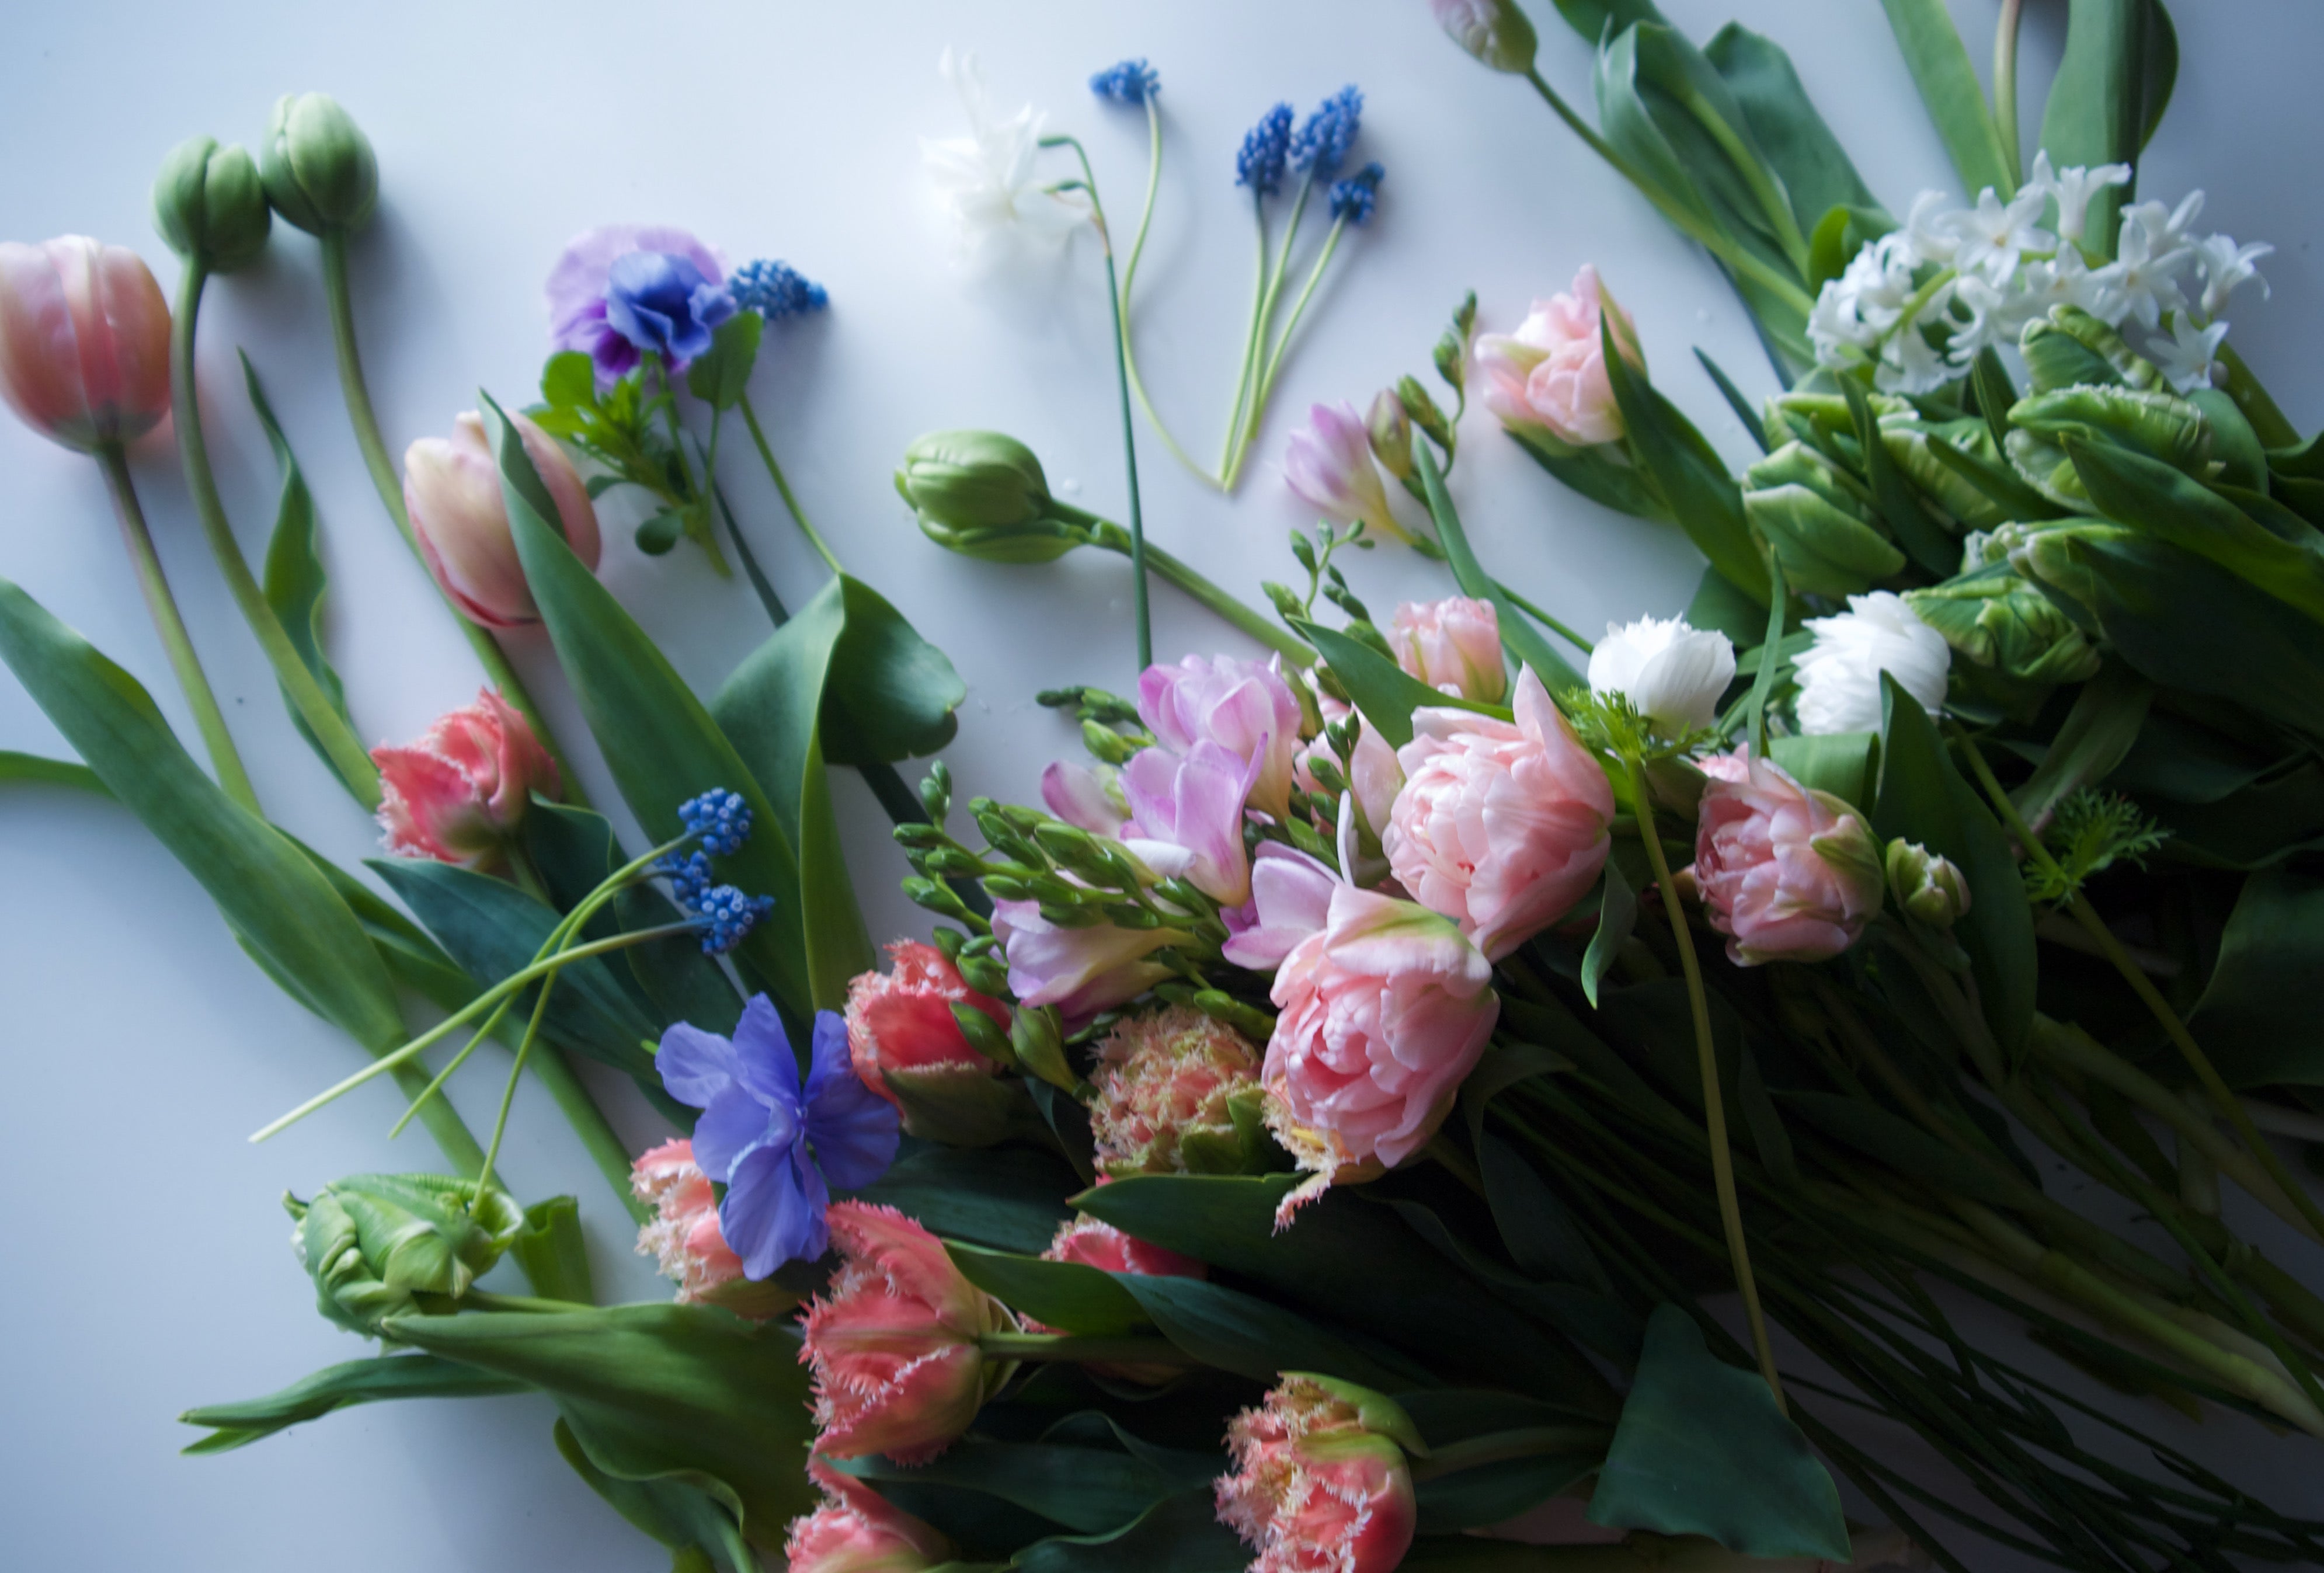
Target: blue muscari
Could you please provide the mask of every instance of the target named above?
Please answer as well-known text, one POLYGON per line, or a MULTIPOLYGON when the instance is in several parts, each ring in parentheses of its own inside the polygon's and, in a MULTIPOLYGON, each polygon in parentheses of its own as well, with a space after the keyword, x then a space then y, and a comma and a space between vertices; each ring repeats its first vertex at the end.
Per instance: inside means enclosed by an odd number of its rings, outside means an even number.
POLYGON ((1351 84, 1323 101, 1300 129, 1292 149, 1292 167, 1311 173, 1315 179, 1327 179, 1340 168, 1358 133, 1363 100, 1361 91, 1351 84))
POLYGON ((1142 58, 1124 60, 1094 74, 1090 79, 1090 87, 1100 97, 1131 105, 1142 105, 1159 92, 1158 73, 1142 58))
POLYGON ((770 323, 825 308, 828 304, 828 291, 781 261, 762 259, 747 263, 734 271, 727 283, 733 298, 740 308, 756 311, 770 323))
POLYGON ((1268 111, 1246 135, 1237 159, 1237 183, 1250 188, 1260 196, 1271 193, 1279 187, 1288 161, 1294 113, 1289 103, 1278 103, 1268 111))
POLYGON ((697 897, 711 887, 712 878, 707 854, 697 850, 683 855, 669 854, 656 860, 653 869, 669 879, 673 898, 678 906, 691 911, 697 897))
POLYGON ((733 886, 722 884, 704 889, 689 903, 697 918, 707 925, 700 944, 704 954, 717 955, 733 950, 775 906, 772 896, 750 896, 733 886))
POLYGON ((752 814, 741 795, 724 788, 713 788, 679 805, 678 814, 687 830, 699 838, 702 847, 713 856, 729 856, 743 845, 752 831, 752 814))
POLYGON ((1374 209, 1377 188, 1384 174, 1383 166, 1376 161, 1367 164, 1355 175, 1336 182, 1330 189, 1330 211, 1334 220, 1343 220, 1353 225, 1361 225, 1369 219, 1374 209))

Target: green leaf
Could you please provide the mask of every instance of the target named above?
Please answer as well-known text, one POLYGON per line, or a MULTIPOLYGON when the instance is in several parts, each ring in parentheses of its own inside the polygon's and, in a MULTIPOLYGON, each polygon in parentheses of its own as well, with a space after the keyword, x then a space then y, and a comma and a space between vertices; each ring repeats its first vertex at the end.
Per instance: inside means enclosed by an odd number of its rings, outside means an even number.
POLYGON ((1509 708, 1443 694, 1411 676, 1394 662, 1342 631, 1304 621, 1292 620, 1293 629, 1313 644, 1348 692, 1351 700, 1370 725, 1391 748, 1402 748, 1413 740, 1412 714, 1419 708, 1451 707, 1510 720, 1509 708))
POLYGON ((348 1406, 395 1399, 488 1396, 529 1391, 526 1382, 425 1354, 400 1354, 343 1363, 322 1369, 274 1394, 254 1401, 198 1407, 180 1415, 181 1423, 212 1429, 212 1433, 180 1449, 189 1456, 228 1451, 348 1406))
POLYGON ((1756 144, 1789 194, 1799 229, 1812 232, 1831 209, 1841 206, 1877 212, 1877 203, 1837 139, 1810 101, 1787 53, 1766 38, 1730 22, 1704 47, 1703 55, 1723 79, 1747 117, 1756 144))
POLYGON ((1768 594, 1767 574, 1744 511, 1740 491, 1714 450, 1692 424, 1617 352, 1610 332, 1601 324, 1605 364, 1637 464, 1658 488, 1682 528, 1715 568, 1764 607, 1768 594))
POLYGON ((1609 857, 1604 865, 1599 921, 1582 959, 1582 987, 1591 1007, 1598 1007, 1600 985, 1622 945, 1630 938, 1637 912, 1637 896, 1615 859, 1609 857))
POLYGON ((2208 487, 2169 465, 2107 443, 2083 441, 2069 437, 2066 446, 2093 504, 2107 518, 2206 557, 2316 621, 2324 623, 2324 552, 2278 538, 2208 487))
POLYGON ((1692 351, 1698 362, 1711 378, 1747 432, 1764 453, 1773 452, 1775 446, 1768 438, 1765 421, 1738 388, 1715 361, 1698 346, 1692 351))
POLYGON ((1961 554, 1959 545, 1929 513, 1914 485, 1903 475, 1881 438, 1878 421, 1858 381, 1851 375, 1838 379, 1852 418, 1876 505, 1891 535, 1923 570, 1940 578, 1949 576, 1959 565, 1961 554))
POLYGON ((2029 825, 2041 825, 2061 799, 2105 779, 2129 753, 2144 722, 2153 697, 2153 687, 2124 666, 2107 666, 2080 690, 2043 759, 2026 781, 2012 794, 2013 801, 2029 825))
POLYGON ((926 1145, 918 1147, 907 1137, 905 1151, 876 1183, 848 1194, 854 1199, 893 1206, 947 1239, 964 1240, 996 1250, 1033 1256, 1048 1248, 1059 1226, 1074 1214, 1064 1199, 1082 1187, 1077 1174, 1056 1154, 1023 1146, 971 1149, 926 1145))
POLYGON ((825 683, 821 714, 823 747, 829 763, 861 768, 930 755, 949 743, 957 731, 956 708, 965 699, 965 686, 944 652, 920 637, 895 608, 869 585, 843 574, 835 581, 846 614, 825 683))
POLYGON ((69 786, 103 796, 112 796, 100 777, 87 766, 75 761, 59 760, 15 750, 0 750, 0 782, 21 782, 69 786))
POLYGON ((537 1294, 545 1298, 590 1305, 595 1299, 576 1198, 563 1195, 549 1198, 524 1210, 524 1221, 510 1247, 537 1294))
POLYGON ((2211 979, 2187 1023, 2229 1085, 2241 1089, 2280 1083, 2304 1086, 2324 1085, 2324 1034, 2312 999, 2318 980, 2324 977, 2324 879, 2290 867, 2278 867, 2249 876, 2226 926, 2211 979))
POLYGON ((1505 428, 1507 433, 1546 472, 1571 489, 1598 503, 1634 517, 1662 522, 1672 522, 1670 511, 1640 472, 1611 456, 1601 446, 1573 447, 1544 428, 1519 425, 1505 428))
MULTIPOLYGON (((327 579, 317 549, 317 516, 312 496, 246 353, 240 357, 250 400, 272 448, 282 478, 276 515, 263 565, 263 597, 276 614, 300 662, 316 680, 327 702, 353 731, 354 724, 346 706, 344 686, 323 649, 321 627, 327 579)), ((283 697, 295 728, 328 765, 333 762, 286 691, 283 697)))
MULTIPOLYGON (((714 1549, 724 1557, 730 1573, 760 1573, 763 1565, 743 1540, 734 1513, 723 1495, 678 1478, 628 1479, 606 1473, 593 1462, 562 1417, 553 1424, 553 1436, 558 1450, 585 1483, 638 1529, 663 1545, 681 1551, 693 1547, 706 1559, 714 1549)), ((674 1566, 674 1573, 688 1568, 682 1559, 674 1566)))
POLYGON ((1448 564, 1465 594, 1494 603, 1504 647, 1519 664, 1528 666, 1553 694, 1584 684, 1581 675, 1549 645, 1548 641, 1482 568, 1471 549, 1434 456, 1424 447, 1415 449, 1427 504, 1448 564))
POLYGON ((1378 1388, 1399 1388, 1427 1380, 1424 1366, 1370 1352, 1267 1298, 1194 1278, 1125 1274, 1113 1276, 1169 1342, 1205 1364, 1271 1384, 1283 1370, 1310 1371, 1378 1388))
POLYGON ((687 516, 683 510, 663 509, 640 523, 634 533, 634 541, 639 549, 648 556, 656 557, 666 555, 673 549, 685 534, 687 516))
POLYGON ((1687 1311, 1665 1302, 1649 1319, 1645 1350, 1587 1513, 1593 1523, 1670 1534, 1701 1534, 1746 1556, 1821 1558, 1845 1564, 1852 1555, 1838 1489, 1797 1427, 1784 1415, 1761 1376, 1726 1365, 1711 1356, 1701 1329, 1687 1311))
POLYGON ((746 395, 765 322, 757 311, 739 310, 714 332, 712 349, 691 363, 687 373, 687 389, 715 410, 733 409, 746 395))
POLYGON ((1841 276, 1849 263, 1867 244, 1895 229, 1891 216, 1878 208, 1838 205, 1822 213, 1811 234, 1807 287, 1819 290, 1822 284, 1841 276))
MULTIPOLYGON (((1969 197, 1991 186, 2006 199, 2014 194, 2019 182, 1966 49, 1943 0, 1882 0, 1891 25, 1923 101, 1969 197)), ((2061 159, 2045 127, 2044 143, 2060 164, 2085 162, 2080 158, 2061 159)), ((2094 157, 2087 161, 2094 165, 2107 160, 2094 157)))
POLYGON ((1714 567, 1705 566, 1684 615, 1689 625, 1700 630, 1713 630, 1725 633, 1738 649, 1749 649, 1763 639, 1768 616, 1764 600, 1756 601, 1714 567))
POLYGON ((1860 808, 1869 800, 1877 737, 1869 731, 1790 737, 1771 740, 1768 757, 1806 787, 1829 792, 1860 808))
MULTIPOLYGON (((839 1467, 858 1478, 879 1482, 893 1479, 967 1489, 1001 1498, 1070 1529, 1085 1532, 1124 1529, 1162 1499, 1186 1490, 1183 1477, 1130 1453, 1091 1448, 964 1439, 927 1463, 902 1467, 879 1456, 844 1461, 839 1467)), ((1218 1460, 1205 1455, 1205 1464, 1215 1468, 1218 1460)))
MULTIPOLYGON (((2040 143, 2058 168, 2125 162, 2136 166, 2141 151, 2167 105, 2175 76, 2177 58, 2175 33, 2159 0, 2070 0, 2065 46, 2043 114, 2040 143)), ((2088 243, 2112 255, 2116 214, 2126 189, 2101 189, 2091 200, 2086 222, 2088 243)))
POLYGON ((1205 1488, 1176 1494, 1156 1503, 1136 1520, 1114 1532, 1099 1536, 1052 1536, 1018 1551, 1010 1566, 1022 1573, 1241 1573, 1250 1556, 1232 1530, 1218 1521, 1213 1492, 1205 1488))
POLYGON ((1096 1336, 1115 1336, 1144 1329, 1150 1322, 1135 1299, 1106 1271, 1079 1263, 1048 1261, 1034 1256, 992 1251, 954 1241, 946 1243, 946 1250, 964 1277, 1015 1311, 1059 1332, 1096 1336))
POLYGON ((1796 1112, 1812 1127, 1838 1143, 1928 1187, 1979 1201, 2011 1206, 2023 1201, 2024 1187, 1922 1129, 1864 1098, 1811 1091, 1775 1091, 1773 1096, 1784 1108, 1796 1112))
POLYGON ((586 352, 567 351, 551 355, 544 366, 540 386, 545 402, 553 409, 595 407, 596 403, 595 370, 593 359, 586 352))
POLYGON ((2058 507, 2010 470, 1962 449, 1937 432, 1923 434, 1928 450, 1939 462, 1965 479, 2018 520, 2037 520, 2058 516, 2058 507))
POLYGON ((1586 43, 1597 47, 1609 33, 1618 33, 1640 22, 1661 23, 1665 20, 1650 0, 1554 0, 1557 10, 1586 43))

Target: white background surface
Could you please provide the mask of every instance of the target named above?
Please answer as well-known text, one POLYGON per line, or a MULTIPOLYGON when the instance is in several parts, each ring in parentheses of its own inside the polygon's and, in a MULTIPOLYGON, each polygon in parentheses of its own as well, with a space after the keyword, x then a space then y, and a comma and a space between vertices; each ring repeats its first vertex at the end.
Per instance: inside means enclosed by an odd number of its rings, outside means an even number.
MULTIPOLYGON (((348 105, 379 149, 384 195, 353 262, 370 382, 392 446, 444 429, 482 383, 507 400, 529 398, 546 349, 540 281, 570 235, 613 219, 678 223, 741 260, 784 257, 831 288, 827 317, 770 332, 753 391, 798 490, 844 558, 953 657, 971 691, 949 759, 964 791, 1029 799, 1043 762, 1074 747, 1071 728, 1030 702, 1047 683, 1133 681, 1124 566, 1094 552, 1043 571, 967 564, 926 544, 890 488, 903 445, 926 428, 986 425, 1028 440, 1074 501, 1116 513, 1122 493, 1101 273, 1085 241, 1052 278, 973 286, 950 269, 918 169, 918 137, 959 127, 933 65, 947 41, 982 51, 1004 110, 1030 97, 1088 143, 1112 211, 1134 213, 1146 156, 1141 117, 1093 101, 1085 77, 1124 54, 1148 54, 1165 78, 1166 178, 1137 307, 1148 386, 1198 454, 1214 453, 1250 282, 1248 209, 1230 182, 1242 130, 1277 97, 1306 108, 1350 79, 1369 94, 1360 150, 1388 166, 1377 222, 1351 242, 1294 357, 1241 496, 1224 501, 1190 479, 1140 428, 1150 534, 1234 589, 1289 574, 1283 529, 1302 519, 1271 467, 1296 410, 1421 372, 1448 308, 1471 285, 1497 329, 1593 260, 1636 316, 1657 380, 1738 460, 1748 443, 1686 352, 1702 345, 1756 397, 1771 386, 1745 317, 1716 274, 1514 80, 1489 76, 1440 38, 1416 0, 849 5, 407 3, 331 7, 243 4, 14 5, 0 64, 0 236, 85 232, 141 250, 170 289, 177 268, 149 224, 150 176, 184 135, 255 143, 277 93, 318 87, 348 105)), ((180 1459, 180 1409, 265 1393, 364 1348, 314 1315, 275 1196, 364 1169, 430 1166, 424 1135, 388 1145, 389 1092, 356 1096, 260 1149, 242 1136, 357 1063, 355 1050, 273 989, 235 949, 201 892, 124 813, 61 790, 0 790, 0 1140, 16 1199, 0 1313, 0 1512, 14 1567, 650 1568, 661 1555, 586 1492, 549 1447, 546 1403, 518 1400, 364 1407, 221 1458, 180 1459)), ((329 641, 365 738, 401 741, 475 690, 473 659, 372 496, 337 397, 313 242, 281 225, 264 261, 209 290, 200 353, 207 420, 228 507, 254 558, 272 514, 272 467, 235 374, 237 345, 256 361, 320 500, 335 604, 329 641)), ((2208 187, 2207 225, 2273 243, 2272 301, 2239 297, 2233 340, 2304 430, 2324 415, 2318 206, 2307 176, 2324 122, 2312 76, 2324 15, 2295 0, 2181 0, 2178 98, 2142 172, 2143 196, 2208 187)), ((1477 414, 1454 488, 1487 560, 1578 625, 1683 606, 1698 568, 1683 538, 1581 502, 1528 464, 1477 414)), ((95 467, 0 421, 0 568, 134 672, 194 737, 132 582, 95 467)), ((270 811, 292 832, 351 865, 374 835, 287 723, 261 657, 215 578, 165 439, 140 449, 135 473, 189 621, 270 811)), ((1873 189, 1894 211, 1951 176, 1873 0, 1666 0, 1698 42, 1733 15, 1782 42, 1873 189)), ((650 562, 628 545, 629 508, 608 505, 605 579, 706 693, 765 632, 748 589, 714 579, 692 548, 650 562)), ((538 1089, 527 1086, 503 1168, 520 1196, 580 1195, 601 1284, 634 1298, 659 1294, 610 1199, 538 1089)), ((919 931, 876 806, 838 775, 849 848, 876 935, 919 931)), ((822 577, 739 444, 724 478, 784 596, 803 603, 822 577)), ((2304 1445, 2214 1423, 2212 1451, 2265 1447, 2278 1505, 2324 1510, 2304 1445)), ((1351 566, 1375 609, 1444 588, 1429 564, 1382 551, 1351 566)), ((1217 624, 1157 584, 1157 651, 1239 648, 1217 624)), ((0 747, 62 753, 56 732, 14 684, 0 680, 0 747)), ((2032 137, 2065 7, 2029 6, 2025 124, 2032 137)), ((1540 5, 1545 74, 1586 103, 1588 51, 1540 5)), ((583 734, 533 641, 511 641, 573 741, 583 734)), ((1979 62, 1989 58, 1992 0, 1954 0, 1979 62)), ((500 1083, 494 1072, 464 1081, 458 1101, 481 1131, 500 1083)))

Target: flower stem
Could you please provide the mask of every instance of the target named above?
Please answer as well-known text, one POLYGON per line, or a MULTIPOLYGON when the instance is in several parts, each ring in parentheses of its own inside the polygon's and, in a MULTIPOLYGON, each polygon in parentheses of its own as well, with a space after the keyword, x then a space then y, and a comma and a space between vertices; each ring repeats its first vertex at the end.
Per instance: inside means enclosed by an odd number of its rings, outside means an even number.
POLYGON ((198 309, 208 271, 200 260, 189 257, 181 281, 178 309, 171 327, 171 368, 173 408, 182 464, 205 536, 235 602, 273 668, 283 693, 352 796, 366 811, 377 808, 381 796, 378 772, 347 721, 332 704, 296 649, 254 577, 235 538, 212 474, 201 423, 194 362, 198 309))
POLYGON ((263 813, 184 624, 157 556, 120 444, 107 443, 97 447, 94 455, 103 473, 149 612, 174 674, 191 709, 222 789, 235 802, 255 813, 263 813))
MULTIPOLYGON (((1149 545, 1145 548, 1146 561, 1152 571, 1250 637, 1300 666, 1311 665, 1316 658, 1312 649, 1192 567, 1160 547, 1149 545)), ((1120 555, 1129 556, 1133 544, 1128 533, 1110 521, 1097 520, 1091 544, 1120 555)))
POLYGON ((1139 266, 1156 207, 1162 161, 1162 142, 1157 102, 1150 95, 1145 103, 1149 135, 1149 163, 1146 189, 1138 226, 1122 271, 1120 294, 1120 318, 1123 357, 1132 394, 1169 453, 1196 474, 1215 484, 1215 480, 1186 453, 1166 425, 1145 388, 1137 363, 1130 332, 1130 299, 1139 266))
POLYGON ((1643 762, 1632 753, 1622 759, 1636 802, 1639 829, 1661 895, 1685 981, 1698 1051, 1698 1062, 1715 1190, 1728 1250, 1741 1295, 1759 1367, 1779 1410, 1788 1412, 1751 1269, 1742 1222, 1723 1104, 1723 1094, 1702 977, 1681 902, 1655 823, 1643 762))
POLYGON ((1250 384, 1259 350, 1269 282, 1268 246, 1263 193, 1253 191, 1253 207, 1257 235, 1257 257, 1251 312, 1217 475, 1205 476, 1222 487, 1227 468, 1233 457, 1248 400, 1250 384))
POLYGON ((1288 346, 1346 230, 1347 219, 1335 219, 1280 335, 1276 336, 1244 420, 1245 426, 1232 463, 1224 477, 1224 488, 1231 492, 1236 483, 1258 432, 1288 346))
POLYGON ((664 357, 658 352, 645 352, 641 360, 652 368, 662 392, 663 412, 673 455, 676 458, 686 492, 690 494, 688 515, 685 534, 701 545, 716 574, 721 578, 732 578, 732 572, 716 540, 710 515, 712 502, 709 488, 715 482, 715 474, 697 485, 685 446, 684 433, 677 411, 676 387, 664 357))
MULTIPOLYGON (((1517 609, 1587 655, 1594 649, 1593 642, 1582 637, 1563 622, 1505 584, 1495 580, 1496 588, 1517 609)), ((1441 551, 1424 551, 1424 556, 1441 556, 1441 551)))
POLYGON ((1997 28, 1993 75, 1993 114, 2006 167, 2013 180, 2023 179, 2022 146, 2018 116, 2016 62, 2023 0, 2003 0, 1997 28))
MULTIPOLYGON (((747 392, 742 397, 741 407, 750 433, 765 466, 788 511, 810 544, 835 575, 844 572, 838 559, 801 508, 770 448, 747 392)), ((728 523, 741 550, 740 534, 730 513, 728 523)))
POLYGON ((1786 617, 1788 598, 1779 554, 1770 549, 1766 554, 1769 576, 1769 621, 1760 652, 1759 666, 1749 694, 1750 746, 1754 759, 1767 758, 1766 710, 1774 691, 1777 658, 1786 617))
POLYGON ((1204 1363, 1165 1338, 1133 1336, 1111 1337, 1061 1334, 988 1333, 976 1339, 979 1349, 987 1358, 1024 1362, 1089 1362, 1185 1366, 1198 1366, 1204 1363))
MULTIPOLYGON (((375 489, 392 523, 424 569, 426 562, 405 506, 399 472, 385 446, 367 389, 355 336, 347 268, 347 232, 335 227, 320 237, 326 293, 343 397, 358 445, 375 489)), ((464 615, 447 596, 444 601, 500 695, 523 714, 558 767, 567 802, 578 808, 589 806, 577 779, 536 702, 491 633, 464 615)))
POLYGON ((475 1184, 475 1200, 480 1202, 489 1184, 512 1108, 514 1097, 531 1050, 540 1035, 551 996, 560 974, 553 970, 543 979, 528 1026, 518 1045, 492 1133, 475 1184))

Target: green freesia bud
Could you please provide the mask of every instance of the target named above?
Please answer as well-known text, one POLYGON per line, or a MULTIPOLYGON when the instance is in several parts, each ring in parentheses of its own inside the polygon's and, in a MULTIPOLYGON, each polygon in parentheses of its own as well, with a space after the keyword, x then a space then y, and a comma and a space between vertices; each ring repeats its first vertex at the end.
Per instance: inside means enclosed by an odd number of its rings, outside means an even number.
POLYGON ((382 1320, 408 1311, 448 1309, 511 1246, 524 1225, 523 1210, 503 1190, 488 1190, 479 1200, 470 1180, 426 1173, 355 1175, 334 1183, 304 1204, 286 1195, 284 1205, 297 1221, 291 1239, 317 1285, 318 1308, 326 1318, 357 1333, 379 1337, 382 1320))
POLYGON ((272 218, 257 165, 240 145, 219 145, 212 137, 196 136, 180 144, 166 159, 152 188, 156 228, 174 252, 214 272, 232 272, 254 260, 265 247, 272 218))
POLYGON ((1051 561, 1090 540, 1090 530, 1051 496, 1038 457, 1016 439, 990 431, 957 430, 927 434, 913 441, 896 476, 897 490, 914 509, 923 532, 945 548, 990 561, 1027 565, 1051 561))
POLYGON ((1498 72, 1523 75, 1534 67, 1538 41, 1532 24, 1513 0, 1431 0, 1431 10, 1448 36, 1480 62, 1498 72))
POLYGON ((1788 584, 1796 591, 1836 597, 1864 593, 1876 582, 1901 572, 1905 564, 1904 555, 1875 529, 1803 483, 1786 483, 1762 491, 1746 491, 1743 497, 1747 517, 1781 559, 1788 584))
POLYGON ((2153 389, 2163 382, 2157 367, 2134 352, 2117 331, 2080 307, 2053 306, 2047 317, 2028 324, 2021 336, 2021 348, 2035 391, 2051 391, 2079 384, 2106 384, 2118 382, 2135 389, 2153 389))
POLYGON ((318 237, 330 230, 360 228, 375 210, 378 189, 377 162, 370 143, 346 111, 328 95, 314 92, 284 96, 274 105, 261 160, 266 197, 287 223, 318 237))
POLYGON ((1988 573, 1929 588, 1905 592, 1904 598, 1920 617, 1944 636, 1950 647, 1974 662, 2026 682, 2045 685, 2083 681, 2095 675, 2100 663, 2097 653, 2071 620, 2034 585, 2015 573, 1988 573))
POLYGON ((1368 412, 1368 436, 1372 453, 1383 469, 1400 481, 1413 474, 1412 426, 1405 406, 1393 390, 1382 390, 1374 399, 1368 412))
POLYGON ((1955 864, 1917 844, 1897 837, 1888 843, 1885 859, 1887 880, 1899 906, 1914 918, 1937 927, 1948 927, 1969 909, 1971 897, 1964 877, 1955 864))
POLYGON ((2199 408, 2168 391, 2111 386, 2080 385, 2028 396, 2010 409, 2011 426, 2061 449, 2067 436, 2106 441, 2152 456, 2201 480, 2211 474, 2211 432, 2199 408))

